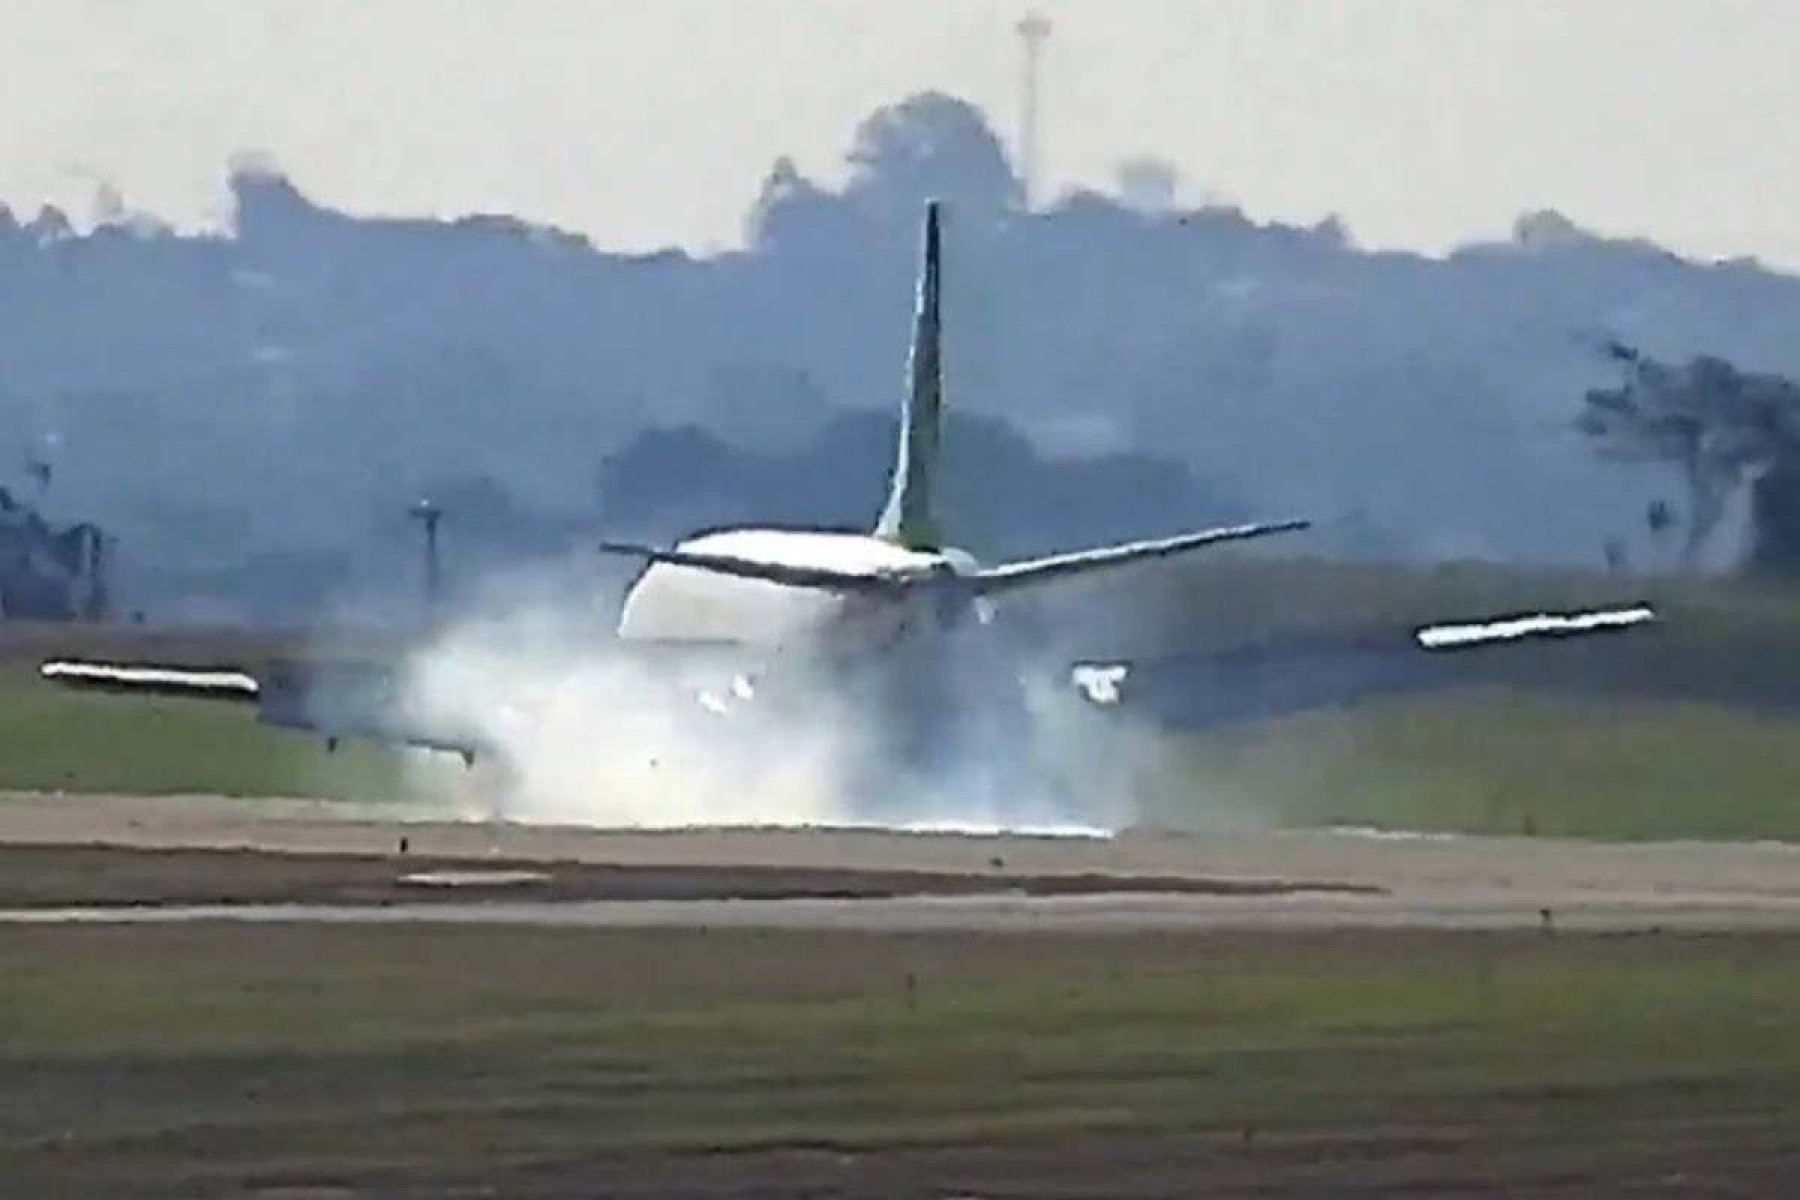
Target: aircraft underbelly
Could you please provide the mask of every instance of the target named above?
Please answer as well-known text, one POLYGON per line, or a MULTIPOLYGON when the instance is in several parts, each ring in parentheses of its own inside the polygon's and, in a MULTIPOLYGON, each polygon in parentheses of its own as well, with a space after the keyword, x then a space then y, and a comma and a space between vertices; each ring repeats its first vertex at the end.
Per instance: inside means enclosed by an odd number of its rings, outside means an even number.
MULTIPOLYGON (((748 646, 791 647, 821 638, 880 639, 886 627, 900 620, 901 606, 880 599, 819 588, 796 587, 667 563, 653 563, 626 594, 617 636, 627 640, 680 641, 734 641, 748 646)), ((682 541, 677 549, 791 566, 870 574, 886 570, 916 568, 935 561, 935 556, 909 550, 866 535, 800 530, 739 529, 706 534, 682 541)))
POLYGON ((763 581, 725 576, 681 566, 657 564, 650 567, 628 593, 620 615, 618 635, 624 641, 731 642, 754 647, 782 646, 832 622, 844 608, 844 597, 818 590, 793 588, 763 581))
MULTIPOLYGON (((660 561, 649 566, 626 596, 618 634, 624 642, 721 642, 746 650, 753 666, 708 684, 695 708, 698 720, 720 718, 749 730, 830 729, 853 751, 843 764, 856 780, 845 785, 860 794, 885 791, 896 770, 940 777, 1008 763, 1017 756, 1025 718, 1018 665, 986 622, 946 604, 942 590, 848 591, 792 586, 660 561)), ((748 560, 861 573, 904 570, 942 559, 861 535, 745 530, 692 538, 680 549, 748 560)))

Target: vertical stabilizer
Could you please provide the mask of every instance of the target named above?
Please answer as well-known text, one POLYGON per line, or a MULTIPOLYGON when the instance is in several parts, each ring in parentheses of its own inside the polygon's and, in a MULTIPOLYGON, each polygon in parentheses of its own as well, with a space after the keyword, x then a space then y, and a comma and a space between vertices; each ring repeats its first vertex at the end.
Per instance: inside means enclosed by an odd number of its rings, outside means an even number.
POLYGON ((908 368, 908 390, 904 401, 897 453, 888 500, 874 532, 878 536, 913 549, 936 549, 942 544, 931 505, 939 468, 942 391, 940 288, 940 203, 934 199, 926 205, 921 273, 919 278, 915 328, 908 368))

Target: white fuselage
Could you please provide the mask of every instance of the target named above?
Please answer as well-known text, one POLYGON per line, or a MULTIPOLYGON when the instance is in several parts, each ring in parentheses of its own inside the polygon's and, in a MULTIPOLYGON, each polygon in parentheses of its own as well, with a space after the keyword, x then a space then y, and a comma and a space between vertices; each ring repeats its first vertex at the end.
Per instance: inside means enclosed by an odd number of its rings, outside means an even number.
POLYGON ((684 565, 653 562, 627 591, 617 632, 621 641, 729 645, 756 661, 743 680, 746 706, 700 700, 714 712, 781 714, 805 727, 834 726, 860 750, 842 763, 861 783, 845 783, 860 793, 884 787, 895 769, 947 770, 952 763, 1012 764, 1018 737, 1008 732, 1022 721, 1024 692, 1004 641, 976 628, 990 623, 984 602, 962 593, 944 576, 966 576, 976 569, 973 558, 959 550, 915 551, 874 536, 820 531, 739 529, 694 536, 677 545, 679 552, 857 575, 921 576, 923 585, 867 590, 795 586, 684 565))
MULTIPOLYGON (((652 563, 628 590, 619 619, 618 637, 632 641, 731 643, 742 647, 807 651, 880 647, 901 635, 923 609, 906 594, 877 594, 796 587, 666 563, 652 563)), ((869 535, 811 530, 735 529, 694 536, 678 543, 677 550, 800 567, 814 567, 855 574, 928 575, 963 569, 973 561, 964 553, 915 551, 869 535)))

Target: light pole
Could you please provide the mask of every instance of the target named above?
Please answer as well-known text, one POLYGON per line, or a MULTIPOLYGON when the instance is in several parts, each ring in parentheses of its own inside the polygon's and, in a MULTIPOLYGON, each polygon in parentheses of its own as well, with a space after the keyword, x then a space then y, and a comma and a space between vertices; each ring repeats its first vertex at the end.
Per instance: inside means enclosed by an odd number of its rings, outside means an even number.
POLYGON ((435 616, 438 608, 441 578, 438 537, 439 524, 442 518, 442 510, 429 499, 420 499, 409 511, 409 515, 422 524, 424 532, 424 574, 425 606, 428 617, 435 616))
POLYGON ((1024 206, 1029 212, 1036 199, 1039 146, 1039 77, 1043 48, 1052 29, 1050 20, 1035 11, 1028 11, 1015 27, 1024 47, 1022 90, 1020 112, 1020 167, 1024 206))

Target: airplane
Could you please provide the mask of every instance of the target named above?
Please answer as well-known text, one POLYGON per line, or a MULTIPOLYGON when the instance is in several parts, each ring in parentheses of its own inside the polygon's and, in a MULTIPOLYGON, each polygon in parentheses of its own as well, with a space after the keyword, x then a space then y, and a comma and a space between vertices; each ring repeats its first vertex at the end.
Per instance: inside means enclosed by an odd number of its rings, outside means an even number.
MULTIPOLYGON (((642 564, 624 595, 613 639, 626 650, 719 650, 750 668, 731 671, 725 687, 697 690, 694 708, 717 715, 776 710, 814 722, 874 714, 859 725, 876 733, 864 781, 880 781, 897 768, 923 778, 995 764, 1015 745, 1025 714, 1018 648, 1005 637, 996 606, 1024 593, 1154 560, 1306 530, 1312 523, 1301 518, 1232 525, 987 565, 947 540, 936 498, 942 466, 943 354, 941 203, 927 201, 907 378, 886 502, 867 531, 743 527, 697 532, 667 547, 607 540, 597 550, 642 564)), ((110 664, 61 659, 41 664, 43 677, 64 685, 143 694, 209 696, 256 704, 265 724, 324 734, 333 748, 342 737, 366 737, 458 752, 468 762, 491 751, 467 731, 422 729, 397 710, 389 674, 280 664, 259 674, 244 670, 188 671, 149 664, 110 664)), ((1411 649, 1424 651, 1628 627, 1657 617, 1647 605, 1415 629, 1411 649)), ((1075 662, 1061 682, 1094 708, 1116 707, 1131 664, 1075 662)), ((1282 702, 1290 708, 1353 694, 1336 681, 1282 702)))

